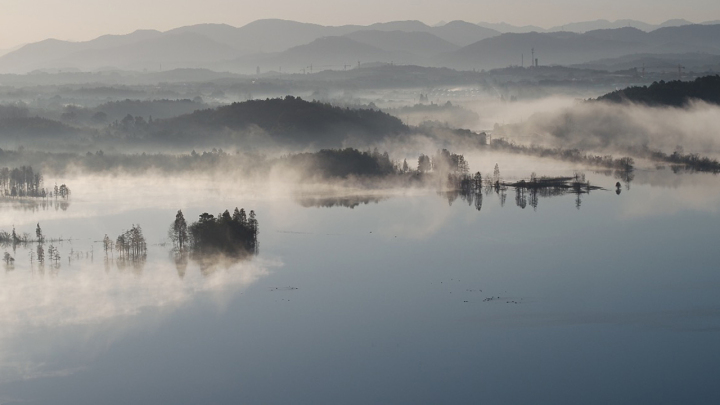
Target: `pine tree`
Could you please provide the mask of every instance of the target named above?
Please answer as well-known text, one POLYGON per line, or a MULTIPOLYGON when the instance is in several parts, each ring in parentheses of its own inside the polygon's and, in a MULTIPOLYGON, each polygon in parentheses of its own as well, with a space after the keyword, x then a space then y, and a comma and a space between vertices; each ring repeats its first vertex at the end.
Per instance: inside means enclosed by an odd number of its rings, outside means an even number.
POLYGON ((175 220, 172 225, 171 230, 171 238, 178 248, 181 250, 184 248, 188 237, 188 233, 187 224, 183 214, 181 210, 178 210, 175 220))

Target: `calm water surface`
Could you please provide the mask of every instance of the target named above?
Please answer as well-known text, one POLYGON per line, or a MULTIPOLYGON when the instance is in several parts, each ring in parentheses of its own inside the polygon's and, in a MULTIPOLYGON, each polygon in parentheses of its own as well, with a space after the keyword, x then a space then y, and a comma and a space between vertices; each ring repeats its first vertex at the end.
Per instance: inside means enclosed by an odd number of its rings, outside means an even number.
POLYGON ((720 403, 720 272, 718 246, 720 223, 720 176, 660 171, 637 172, 634 181, 617 196, 612 175, 587 174, 593 183, 609 189, 582 196, 579 210, 574 194, 540 199, 537 209, 518 207, 511 189, 502 208, 497 194, 484 195, 481 212, 459 198, 452 203, 431 191, 395 192, 384 195, 332 198, 282 192, 282 186, 254 191, 185 179, 75 179, 74 197, 65 209, 4 202, 0 209, 3 229, 32 233, 38 221, 47 236, 73 238, 56 245, 63 257, 58 268, 29 263, 31 247, 2 247, 16 258, 15 265, 0 271, 0 403, 54 404, 383 403, 559 403, 720 403), (215 213, 237 206, 256 210, 261 225, 260 254, 248 262, 224 262, 206 269, 191 261, 186 268, 176 266, 166 242, 167 229, 179 207, 191 221, 204 211, 215 213), (104 254, 101 241, 106 232, 112 239, 136 222, 142 225, 150 245, 145 265, 120 267, 104 254))

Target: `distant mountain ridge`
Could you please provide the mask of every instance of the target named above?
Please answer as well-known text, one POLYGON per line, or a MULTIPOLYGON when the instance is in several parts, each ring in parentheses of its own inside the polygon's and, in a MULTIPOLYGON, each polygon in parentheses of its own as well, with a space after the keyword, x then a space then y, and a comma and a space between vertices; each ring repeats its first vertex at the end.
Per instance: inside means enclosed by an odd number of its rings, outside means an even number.
MULTIPOLYGON (((661 28, 697 24, 684 19, 672 19, 659 24, 652 24, 641 21, 629 19, 622 19, 611 21, 603 19, 597 20, 576 22, 545 28, 533 25, 519 26, 514 25, 503 22, 497 23, 480 22, 476 25, 492 29, 504 33, 552 32, 560 32, 564 31, 568 32, 583 33, 590 31, 602 29, 612 29, 630 27, 639 29, 646 32, 652 31, 661 28)), ((716 21, 707 21, 699 24, 706 25, 712 25, 719 24, 720 20, 716 21)))
POLYGON ((507 24, 495 24, 490 28, 462 21, 453 21, 432 27, 419 21, 397 21, 367 25, 327 26, 275 19, 259 20, 238 28, 224 24, 201 24, 176 28, 165 32, 153 30, 139 30, 126 35, 105 35, 86 42, 72 42, 50 39, 26 45, 0 57, 0 73, 26 73, 34 71, 99 71, 128 70, 157 72, 170 69, 202 69, 225 70, 238 73, 255 73, 257 67, 263 72, 284 69, 288 73, 326 69, 342 69, 362 63, 389 63, 467 69, 484 69, 520 65, 524 55, 525 65, 531 65, 532 49, 541 64, 580 64, 598 60, 616 58, 631 54, 699 53, 720 54, 719 25, 684 25, 686 20, 672 20, 662 24, 670 26, 646 32, 641 29, 654 26, 632 20, 620 20, 613 22, 601 20, 564 25, 574 30, 598 27, 610 27, 579 33, 569 31, 537 32, 533 26, 519 27, 520 33, 499 33, 513 27, 507 24))
POLYGON ((685 26, 661 28, 647 33, 631 27, 615 29, 590 31, 582 34, 568 32, 532 33, 508 33, 482 40, 470 45, 438 57, 434 64, 465 70, 476 68, 488 69, 522 64, 523 54, 526 66, 530 66, 533 53, 542 65, 570 65, 586 63, 594 60, 616 58, 631 54, 645 53, 660 54, 672 53, 676 54, 697 52, 720 55, 720 25, 685 25, 685 26))
MULTIPOLYGON (((417 41, 426 41, 412 45, 415 49, 426 48, 421 52, 424 56, 434 52, 427 46, 438 45, 437 53, 447 52, 449 48, 445 41, 459 48, 485 38, 498 35, 497 31, 460 21, 454 21, 439 27, 432 27, 418 21, 399 21, 361 26, 357 25, 329 26, 274 19, 255 21, 239 28, 224 24, 201 24, 181 27, 164 32, 153 30, 139 30, 126 35, 105 35, 89 41, 73 42, 50 39, 26 45, 0 57, 0 73, 26 73, 34 70, 61 69, 95 70, 102 68, 113 68, 159 70, 161 65, 165 68, 189 68, 215 66, 216 63, 239 58, 246 55, 271 54, 287 51, 295 47, 309 44, 321 38, 341 36, 362 31, 420 33, 427 34, 417 41), (181 50, 185 52, 172 52, 167 49, 181 50), (136 47, 140 54, 134 52, 132 46, 136 47)), ((378 36, 377 41, 383 42, 378 36)))

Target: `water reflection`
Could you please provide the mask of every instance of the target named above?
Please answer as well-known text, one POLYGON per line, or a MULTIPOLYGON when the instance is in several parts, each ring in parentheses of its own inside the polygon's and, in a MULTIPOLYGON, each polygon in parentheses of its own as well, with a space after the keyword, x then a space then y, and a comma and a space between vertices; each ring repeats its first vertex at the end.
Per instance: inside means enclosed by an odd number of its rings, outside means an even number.
MULTIPOLYGON (((531 206, 536 212, 543 199, 554 197, 573 196, 575 208, 580 209, 588 195, 595 191, 603 192, 608 190, 619 196, 624 192, 630 192, 632 183, 641 186, 683 188, 681 192, 673 192, 669 190, 655 189, 651 192, 666 194, 663 200, 669 202, 680 200, 696 208, 703 206, 703 210, 715 211, 718 207, 713 203, 717 198, 717 193, 713 191, 717 185, 717 174, 700 173, 684 170, 668 170, 662 167, 650 170, 595 170, 590 174, 595 175, 591 181, 581 172, 576 172, 573 176, 561 177, 532 177, 528 180, 504 181, 493 177, 479 181, 470 176, 453 178, 439 184, 434 192, 437 196, 446 200, 451 207, 458 199, 478 211, 482 210, 489 196, 495 195, 500 206, 505 208, 509 193, 515 206, 524 209, 531 206), (603 177, 614 179, 608 184, 603 177), (603 184, 606 188, 595 185, 603 184)), ((295 196, 295 201, 304 207, 346 207, 353 208, 362 204, 379 203, 397 195, 397 189, 384 195, 379 194, 369 195, 365 193, 351 194, 347 192, 337 195, 304 193, 295 196)), ((627 201, 633 205, 636 199, 627 201)), ((678 202, 674 205, 680 205, 684 203, 678 202)), ((414 189, 415 194, 420 190, 414 189)))
POLYGON ((4 197, 0 199, 0 206, 8 207, 13 210, 33 213, 37 212, 53 210, 57 211, 59 210, 66 211, 70 206, 70 200, 61 199, 63 200, 28 198, 8 198, 4 197))
POLYGON ((170 254, 171 259, 175 266, 179 278, 181 279, 185 277, 187 273, 188 265, 192 263, 199 268, 200 272, 203 276, 209 276, 214 274, 219 271, 230 271, 233 267, 252 260, 255 256, 255 253, 249 253, 238 255, 214 254, 208 254, 193 252, 173 250, 170 254))
MULTIPOLYGON (((470 378, 489 366, 494 370, 507 367, 488 387, 511 378, 535 379, 537 367, 527 367, 525 360, 547 349, 561 366, 548 369, 554 381, 568 377, 561 372, 582 363, 629 371, 646 360, 665 369, 695 370, 692 360, 678 365, 676 358, 700 358, 716 348, 714 336, 703 338, 687 332, 717 327, 717 272, 712 271, 713 216, 662 217, 656 227, 618 217, 634 210, 643 215, 670 209, 719 211, 718 176, 684 175, 662 170, 634 172, 633 189, 616 197, 614 173, 589 179, 609 190, 588 194, 582 186, 576 188, 515 186, 509 181, 467 193, 458 190, 437 195, 435 189, 418 190, 419 196, 395 197, 379 205, 354 210, 306 210, 288 198, 258 204, 264 214, 263 254, 281 255, 293 268, 274 274, 261 294, 240 296, 238 291, 264 277, 276 263, 261 260, 198 260, 152 242, 162 239, 180 198, 170 198, 172 207, 127 213, 113 225, 99 221, 99 226, 85 231, 110 230, 117 232, 133 220, 147 223, 148 253, 138 272, 129 261, 121 271, 114 252, 105 259, 100 241, 83 246, 82 242, 54 243, 62 257, 54 271, 47 256, 50 243, 17 245, 12 270, 0 274, 0 381, 67 375, 88 366, 93 369, 72 377, 14 385, 51 397, 56 389, 77 393, 99 381, 111 381, 116 375, 137 376, 127 384, 134 393, 154 386, 149 396, 170 391, 174 385, 192 388, 199 377, 212 384, 231 374, 249 382, 241 387, 234 381, 216 386, 216 398, 260 398, 271 384, 291 386, 292 400, 285 396, 273 402, 328 402, 306 394, 320 391, 311 382, 336 374, 337 364, 368 365, 334 386, 342 388, 385 370, 372 384, 414 387, 420 377, 428 387, 448 370, 457 370, 451 378, 467 385, 447 388, 469 398, 478 397, 477 380, 470 378), (594 356, 599 329, 603 338, 614 335, 613 347, 627 345, 627 363, 614 361, 610 352, 594 356), (228 309, 210 322, 204 306, 219 296, 228 309), (583 198, 583 213, 568 221, 562 210, 573 211, 571 198, 583 198), (590 245, 601 253, 581 271, 577 266, 590 245), (527 222, 516 208, 539 207, 546 211, 527 222), (679 344, 694 351, 688 356, 665 356, 679 344), (635 353, 650 345, 659 349, 646 358, 635 353), (37 247, 44 246, 44 272, 39 269, 37 247), (682 280, 700 285, 681 292, 682 280), (296 286, 299 299, 283 300, 296 286), (417 364, 416 374, 407 374, 407 364, 417 364), (538 258, 536 265, 527 266, 527 257, 538 258), (591 356, 578 363, 577 352, 591 356), (514 207, 499 212, 498 203, 514 207), (588 202, 600 201, 591 213, 588 202), (516 343, 503 347, 509 335, 516 343), (290 228, 308 232, 278 232, 290 228), (560 201, 542 199, 565 195, 560 201), (304 369, 306 381, 296 380, 304 369), (548 350, 547 341, 560 343, 548 350), (308 360, 316 366, 308 373, 308 360), (457 205, 449 210, 445 200, 457 205)), ((110 204, 94 202, 106 217, 117 213, 110 204)), ((56 229, 82 222, 65 214, 56 229)), ((187 211, 204 212, 208 201, 187 211)), ((84 200, 75 202, 74 210, 91 205, 84 200)), ((588 366, 582 373, 597 373, 597 366, 588 366)), ((81 230, 73 227, 74 236, 83 237, 81 230)), ((386 199, 373 196, 369 200, 377 203, 386 199)), ((219 209, 229 202, 213 201, 219 209)), ((34 217, 28 231, 41 219, 34 217)), ((657 369, 639 368, 641 374, 657 369)))
POLYGON ((295 201, 302 206, 307 208, 312 207, 320 207, 324 208, 339 207, 344 207, 352 209, 362 204, 365 205, 372 203, 376 204, 389 198, 389 196, 367 195, 354 195, 332 196, 314 196, 306 194, 299 194, 295 196, 295 201))
POLYGON ((202 261, 187 260, 187 256, 168 259, 162 247, 154 247, 146 260, 136 261, 106 257, 99 263, 95 261, 91 249, 78 251, 72 250, 61 261, 44 264, 29 260, 30 253, 43 245, 19 247, 11 271, 0 273, 0 342, 0 382, 63 374, 82 366, 86 358, 68 359, 67 346, 78 346, 87 341, 104 341, 113 337, 101 337, 109 330, 116 330, 114 336, 122 336, 124 328, 131 327, 136 316, 150 309, 163 309, 164 313, 170 313, 203 292, 229 297, 268 274, 268 269, 280 265, 277 261, 261 260, 231 260, 216 258, 211 266, 209 257, 202 261), (37 347, 26 343, 28 335, 37 336, 44 343, 37 347), (63 333, 70 330, 78 330, 69 343, 63 333))
POLYGON ((459 198, 466 202, 469 206, 473 206, 477 211, 481 211, 483 202, 483 193, 487 196, 495 193, 498 197, 500 206, 504 208, 507 198, 507 193, 510 188, 514 190, 516 206, 524 209, 529 205, 535 210, 537 210, 539 199, 574 194, 576 208, 580 209, 582 202, 581 195, 588 194, 594 190, 602 190, 602 188, 591 184, 585 180, 584 174, 579 173, 572 177, 549 177, 537 178, 533 176, 529 181, 523 180, 515 182, 506 182, 497 180, 484 183, 468 181, 462 181, 458 183, 459 187, 446 191, 437 191, 438 195, 448 200, 450 206, 459 198))

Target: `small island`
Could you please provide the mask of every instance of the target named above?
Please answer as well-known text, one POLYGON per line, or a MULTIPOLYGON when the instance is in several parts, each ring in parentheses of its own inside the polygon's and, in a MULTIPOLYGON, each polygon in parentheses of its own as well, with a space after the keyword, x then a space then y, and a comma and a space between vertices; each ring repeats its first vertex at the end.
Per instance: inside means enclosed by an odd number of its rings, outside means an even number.
POLYGON ((258 253, 259 245, 258 241, 259 227, 255 212, 251 210, 248 215, 245 210, 236 207, 232 214, 227 210, 217 216, 205 212, 199 216, 199 220, 188 226, 181 209, 177 212, 175 221, 170 225, 169 236, 178 252, 189 250, 196 256, 221 255, 233 257, 242 257, 258 253))

